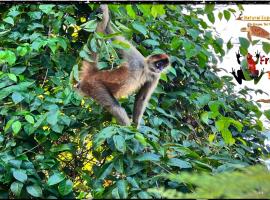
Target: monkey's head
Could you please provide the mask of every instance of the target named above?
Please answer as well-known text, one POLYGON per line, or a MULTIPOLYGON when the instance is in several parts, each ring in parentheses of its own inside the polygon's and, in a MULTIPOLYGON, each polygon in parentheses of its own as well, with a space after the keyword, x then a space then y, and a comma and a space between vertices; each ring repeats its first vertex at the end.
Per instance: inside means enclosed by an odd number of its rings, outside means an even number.
POLYGON ((156 55, 152 55, 148 57, 146 61, 149 67, 149 70, 152 72, 157 73, 161 73, 167 66, 168 68, 169 62, 170 64, 169 60, 169 56, 166 54, 154 54, 156 55))

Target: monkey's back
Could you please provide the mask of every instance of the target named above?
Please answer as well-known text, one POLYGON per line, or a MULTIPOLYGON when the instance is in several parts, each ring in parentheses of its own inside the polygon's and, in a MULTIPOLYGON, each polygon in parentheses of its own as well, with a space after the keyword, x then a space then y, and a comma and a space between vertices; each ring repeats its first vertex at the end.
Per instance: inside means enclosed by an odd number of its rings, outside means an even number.
POLYGON ((116 69, 110 70, 103 70, 94 72, 89 76, 87 81, 89 86, 88 90, 91 90, 91 87, 94 87, 105 86, 106 90, 107 88, 115 98, 119 98, 123 96, 126 96, 136 91, 144 82, 144 76, 141 72, 141 70, 137 72, 135 71, 130 71, 126 64, 123 65, 116 69))

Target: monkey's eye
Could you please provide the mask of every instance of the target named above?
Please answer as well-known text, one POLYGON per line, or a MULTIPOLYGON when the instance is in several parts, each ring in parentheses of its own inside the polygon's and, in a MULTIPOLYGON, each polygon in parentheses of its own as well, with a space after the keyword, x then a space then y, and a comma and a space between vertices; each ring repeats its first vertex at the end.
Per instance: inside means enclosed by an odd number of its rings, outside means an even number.
POLYGON ((164 70, 162 69, 168 64, 168 60, 162 60, 155 62, 155 67, 160 70, 164 70))

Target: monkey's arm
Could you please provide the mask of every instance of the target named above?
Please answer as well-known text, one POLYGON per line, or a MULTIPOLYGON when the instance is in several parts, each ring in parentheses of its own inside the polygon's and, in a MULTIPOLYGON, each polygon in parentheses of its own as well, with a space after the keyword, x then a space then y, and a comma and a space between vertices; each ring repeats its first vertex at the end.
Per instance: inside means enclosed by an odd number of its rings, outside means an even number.
POLYGON ((140 121, 142 117, 148 102, 150 97, 157 85, 158 81, 158 79, 151 82, 146 82, 141 88, 137 94, 135 98, 134 108, 133 113, 133 121, 138 129, 140 122, 140 121))

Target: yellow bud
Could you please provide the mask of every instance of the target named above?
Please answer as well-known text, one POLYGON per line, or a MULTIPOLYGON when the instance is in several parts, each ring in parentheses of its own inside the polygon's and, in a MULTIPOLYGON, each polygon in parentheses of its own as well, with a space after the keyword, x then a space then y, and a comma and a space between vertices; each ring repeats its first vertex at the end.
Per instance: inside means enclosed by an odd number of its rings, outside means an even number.
POLYGON ((86 18, 85 17, 81 17, 80 20, 82 22, 86 22, 86 18))
POLYGON ((39 95, 38 98, 43 99, 44 99, 44 96, 43 95, 39 95))
POLYGON ((82 99, 81 101, 81 105, 82 107, 85 103, 84 99, 82 99))
POLYGON ((73 32, 75 33, 72 33, 72 37, 76 37, 74 38, 78 37, 78 33, 77 32, 73 32))

